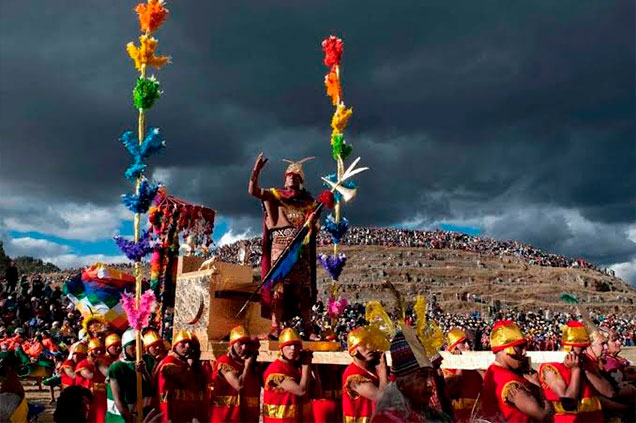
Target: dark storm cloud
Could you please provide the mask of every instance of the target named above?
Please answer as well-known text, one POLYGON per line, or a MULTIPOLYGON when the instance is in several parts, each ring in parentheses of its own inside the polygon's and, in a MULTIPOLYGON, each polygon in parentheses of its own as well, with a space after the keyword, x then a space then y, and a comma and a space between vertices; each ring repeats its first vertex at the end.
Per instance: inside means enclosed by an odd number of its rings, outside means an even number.
MULTIPOLYGON (((160 126, 168 142, 168 151, 151 162, 169 176, 170 189, 181 196, 213 206, 226 215, 254 222, 260 212, 257 203, 246 196, 246 183, 254 156, 263 149, 272 160, 265 171, 263 185, 278 184, 284 167, 279 159, 316 155, 319 159, 307 166, 308 186, 318 192, 318 176, 333 170, 328 143, 331 108, 323 92, 320 40, 333 31, 346 39, 343 67, 345 99, 356 111, 345 136, 372 171, 360 177, 361 194, 347 212, 355 223, 385 225, 420 219, 423 225, 450 219, 472 221, 525 209, 570 210, 614 234, 592 254, 606 263, 625 260, 625 249, 634 245, 625 234, 626 226, 635 222, 636 173, 634 135, 634 2, 550 1, 525 3, 495 2, 352 1, 348 2, 208 2, 180 0, 169 4, 173 15, 157 35, 161 51, 172 56, 175 63, 156 73, 166 93, 149 115, 149 123, 160 126)), ((136 76, 122 46, 135 37, 134 3, 15 1, 4 2, 0 19, 0 128, 0 176, 6 185, 25 187, 34 195, 56 202, 65 201, 115 204, 118 195, 131 187, 120 175, 129 160, 116 138, 136 123, 129 95, 136 76)), ((539 246, 576 255, 572 233, 553 230, 561 225, 559 211, 553 225, 543 222, 531 231, 492 229, 491 234, 536 242, 539 246)), ((539 216, 527 214, 510 222, 530 222, 539 216)))

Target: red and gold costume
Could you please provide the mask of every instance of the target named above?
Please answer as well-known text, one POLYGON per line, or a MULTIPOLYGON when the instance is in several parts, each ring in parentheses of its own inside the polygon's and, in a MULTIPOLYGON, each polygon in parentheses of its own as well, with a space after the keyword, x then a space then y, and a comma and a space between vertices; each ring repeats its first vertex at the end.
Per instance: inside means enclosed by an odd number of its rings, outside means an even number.
POLYGON ((85 355, 87 352, 87 346, 82 343, 78 342, 71 347, 71 358, 64 361, 60 366, 61 382, 62 389, 76 384, 75 378, 68 376, 65 370, 69 370, 75 372, 77 364, 72 358, 77 354, 85 355))
MULTIPOLYGON (((263 423, 290 423, 307 422, 311 421, 311 405, 307 395, 300 397, 289 392, 280 387, 281 383, 288 378, 296 383, 300 383, 301 375, 300 370, 292 364, 280 358, 270 364, 264 374, 263 419, 263 423)), ((279 348, 295 343, 302 345, 302 341, 296 332, 288 328, 281 332, 279 340, 279 348)))
MULTIPOLYGON (((364 383, 371 383, 379 388, 380 381, 376 373, 372 372, 360 367, 355 363, 351 363, 346 369, 342 377, 342 393, 343 419, 344 423, 369 423, 375 408, 375 402, 360 395, 352 389, 353 386, 364 383)), ((349 354, 353 356, 357 353, 357 348, 361 343, 366 341, 366 328, 357 328, 350 332, 347 340, 349 354)))
POLYGON ((358 394, 351 389, 351 385, 363 383, 371 383, 379 388, 379 379, 377 375, 352 363, 346 369, 342 377, 343 385, 342 397, 343 411, 343 419, 344 423, 369 423, 375 407, 375 402, 358 394))
MULTIPOLYGON (((483 382, 481 374, 475 370, 462 370, 459 383, 459 392, 450 398, 455 421, 463 423, 470 421, 473 410, 477 410, 478 406, 477 402, 482 388, 483 382)), ((465 332, 459 329, 453 329, 447 334, 448 342, 448 352, 454 352, 459 344, 466 341, 467 338, 465 332)), ((443 369, 444 378, 449 378, 456 377, 457 369, 443 369)))
MULTIPOLYGON (((175 354, 171 352, 161 361, 157 369, 158 389, 160 404, 160 410, 163 414, 163 421, 175 423, 180 422, 191 422, 194 417, 201 420, 201 416, 205 414, 205 403, 206 391, 198 389, 197 378, 190 369, 189 364, 175 354), (165 371, 170 368, 172 374, 179 373, 179 378, 168 376, 165 371)), ((195 337, 186 331, 178 331, 173 340, 173 347, 180 342, 192 341, 195 337)))
MULTIPOLYGON (((222 373, 234 373, 240 376, 244 370, 244 362, 239 361, 226 353, 215 362, 212 375, 210 407, 210 423, 237 423, 241 422, 250 423, 258 423, 260 416, 260 382, 254 377, 243 381, 243 388, 241 392, 236 391, 226 380, 222 373)), ((230 334, 230 348, 238 342, 251 339, 249 335, 244 328, 239 326, 233 329, 230 334)), ((251 376, 255 376, 252 372, 251 376)))
MULTIPOLYGON (((562 379, 568 387, 570 383, 572 370, 561 363, 542 363, 539 368, 539 376, 543 390, 546 399, 552 403, 555 411, 554 422, 559 423, 585 422, 587 423, 600 422, 604 421, 600 400, 598 394, 595 390, 583 376, 581 379, 579 396, 575 410, 567 410, 561 402, 561 398, 552 391, 545 381, 546 372, 551 372, 562 379)), ((588 334, 583 324, 577 321, 570 321, 563 329, 563 350, 570 352, 572 347, 586 348, 590 343, 588 334)))
MULTIPOLYGON (((309 192, 301 187, 300 189, 274 188, 269 189, 268 199, 263 201, 264 217, 262 244, 261 272, 263 278, 285 249, 292 241, 316 206, 316 202, 309 192)), ((316 282, 316 231, 312 231, 309 243, 304 247, 298 260, 294 265, 288 275, 274 286, 264 285, 261 292, 261 312, 263 317, 270 318, 271 314, 279 304, 283 304, 284 315, 283 320, 293 317, 299 311, 303 319, 310 318, 309 311, 315 302, 317 293, 316 282)), ((298 162, 290 162, 285 174, 296 174, 304 182, 304 173, 302 164, 308 159, 304 159, 298 162)))
MULTIPOLYGON (((508 401, 508 395, 515 390, 525 390, 537 398, 537 393, 530 382, 521 375, 499 365, 495 362, 489 367, 484 376, 481 398, 482 410, 486 420, 492 423, 506 422, 515 423, 527 423, 535 421, 525 414, 508 401)), ((511 321, 498 321, 493 327, 491 334, 491 348, 494 353, 504 351, 509 354, 515 354, 514 346, 526 344, 526 339, 516 324, 511 321)))
MULTIPOLYGON (((77 364, 75 371, 75 384, 86 388, 90 390, 94 396, 90 412, 90 421, 96 423, 103 423, 105 420, 107 406, 106 379, 99 368, 102 357, 95 360, 87 358, 77 364), (92 373, 92 379, 87 379, 81 376, 81 370, 86 370, 92 373)), ((94 339, 89 342, 88 349, 89 353, 98 348, 102 348, 102 342, 98 339, 94 339)))

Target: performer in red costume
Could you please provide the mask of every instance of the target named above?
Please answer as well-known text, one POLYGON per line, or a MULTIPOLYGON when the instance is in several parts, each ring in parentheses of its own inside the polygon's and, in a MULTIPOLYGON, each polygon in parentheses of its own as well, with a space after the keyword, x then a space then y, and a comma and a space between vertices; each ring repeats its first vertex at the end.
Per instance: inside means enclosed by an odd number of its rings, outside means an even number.
POLYGON ((347 343, 349 354, 353 357, 353 362, 346 369, 342 377, 342 387, 343 419, 345 423, 369 423, 375 408, 375 403, 389 382, 388 371, 384 354, 372 345, 369 338, 367 328, 361 327, 353 330, 348 334, 347 343))
POLYGON ((107 407, 107 400, 105 379, 108 369, 108 364, 104 358, 104 348, 102 343, 98 338, 94 338, 89 342, 88 349, 88 357, 77 364, 75 371, 76 377, 76 384, 84 387, 90 389, 93 394, 93 401, 91 405, 89 417, 91 422, 96 423, 104 423, 107 407))
POLYGON ((562 338, 563 351, 569 352, 563 363, 542 363, 539 368, 539 376, 546 399, 551 402, 555 411, 554 422, 559 423, 585 422, 590 423, 604 421, 601 409, 601 402, 595 389, 587 380, 582 370, 582 364, 583 350, 590 345, 589 336, 583 324, 577 321, 569 321, 563 329, 562 338))
POLYGON ((482 409, 485 419, 492 423, 505 422, 516 423, 539 422, 550 420, 553 412, 550 403, 543 400, 540 389, 530 381, 528 357, 526 355, 526 346, 527 342, 522 332, 514 322, 508 320, 496 322, 493 327, 490 338, 491 349, 495 355, 495 361, 485 373, 481 397, 482 409))
POLYGON ((230 333, 230 341, 228 353, 218 358, 214 365, 212 377, 210 411, 210 423, 237 423, 241 422, 250 423, 258 423, 260 416, 260 381, 256 372, 256 358, 258 354, 258 341, 252 340, 249 334, 241 325, 232 329, 230 333))
MULTIPOLYGON (((482 372, 475 370, 449 369, 442 370, 444 376, 447 393, 451 401, 453 416, 455 421, 459 423, 468 423, 471 419, 471 414, 479 415, 478 398, 482 388, 482 372)), ((460 329, 451 329, 447 335, 447 349, 451 354, 460 355, 464 352, 471 351, 471 346, 464 331, 460 329)))
MULTIPOLYGON (((257 158, 250 178, 248 193, 262 201, 264 213, 261 269, 263 278, 310 216, 315 207, 316 203, 310 193, 303 188, 304 178, 303 163, 314 158, 308 158, 295 162, 291 162, 285 173, 285 188, 281 188, 261 189, 258 182, 261 171, 267 161, 261 152, 257 158)), ((271 318, 271 338, 279 337, 281 322, 298 315, 303 319, 306 336, 313 337, 311 321, 311 309, 316 299, 316 239, 314 231, 308 244, 304 247, 298 260, 285 278, 272 287, 264 285, 261 292, 261 311, 263 318, 271 318)))
POLYGON ((280 357, 270 364, 264 374, 263 419, 263 423, 295 423, 311 421, 311 406, 308 393, 310 388, 312 352, 302 350, 302 340, 294 329, 286 328, 281 332, 279 340, 280 357))
POLYGON ((72 345, 70 353, 71 353, 71 358, 64 361, 60 367, 62 389, 75 385, 75 369, 78 363, 85 359, 87 355, 87 345, 81 342, 78 342, 72 345))
POLYGON ((192 350, 192 346, 195 341, 195 336, 184 330, 180 330, 174 336, 172 349, 159 365, 157 372, 158 382, 158 392, 160 400, 160 410, 163 414, 163 423, 191 423, 193 419, 204 421, 207 416, 206 392, 197 383, 198 377, 192 370, 189 361, 192 350))

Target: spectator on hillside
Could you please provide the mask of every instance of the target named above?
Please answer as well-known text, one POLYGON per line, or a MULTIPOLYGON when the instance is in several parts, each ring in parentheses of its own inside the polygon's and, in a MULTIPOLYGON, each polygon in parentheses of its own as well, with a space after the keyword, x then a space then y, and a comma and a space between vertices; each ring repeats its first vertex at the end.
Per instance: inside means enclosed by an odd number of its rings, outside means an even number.
POLYGON ((17 285, 19 276, 18 270, 13 261, 14 260, 10 260, 5 271, 5 278, 6 284, 5 289, 8 293, 14 291, 17 285))

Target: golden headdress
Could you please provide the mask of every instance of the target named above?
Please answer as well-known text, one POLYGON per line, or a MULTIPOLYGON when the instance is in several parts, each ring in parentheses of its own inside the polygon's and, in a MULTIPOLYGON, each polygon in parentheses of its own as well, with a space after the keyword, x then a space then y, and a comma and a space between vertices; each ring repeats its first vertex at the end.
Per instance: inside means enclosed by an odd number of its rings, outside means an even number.
POLYGON ((250 339, 250 335, 246 329, 242 326, 238 326, 234 327, 230 332, 229 342, 231 346, 238 342, 248 340, 250 339))
POLYGON ((180 329, 182 330, 178 330, 174 336, 172 343, 173 348, 176 345, 181 342, 189 341, 193 341, 195 337, 192 333, 186 330, 180 329))
POLYGON ((304 173, 303 164, 312 160, 315 159, 315 155, 310 157, 306 157, 298 161, 293 161, 286 159, 283 160, 283 162, 289 163, 285 173, 286 175, 291 173, 299 175, 304 183, 305 178, 304 173))
POLYGON ((288 345, 295 344, 302 346, 302 340, 296 331, 292 328, 286 328, 280 333, 279 340, 279 350, 288 345))
POLYGON ((508 354, 515 355, 514 346, 525 344, 527 341, 524 335, 519 328, 516 323, 510 320, 502 320, 494 323, 490 338, 491 350, 495 353, 499 352, 503 350, 508 354))
POLYGON ((92 351, 96 349, 104 347, 100 339, 98 338, 94 338, 92 339, 91 339, 88 345, 88 351, 92 351))
POLYGON ((578 321, 569 321, 562 329, 562 342, 564 350, 569 350, 573 347, 586 347, 590 345, 590 338, 586 329, 583 323, 578 321))
POLYGON ((119 335, 115 333, 112 333, 105 337, 105 347, 108 348, 113 345, 118 343, 121 344, 121 339, 119 335))
POLYGON ((144 348, 148 348, 156 343, 161 342, 163 342, 161 338, 157 333, 157 332, 153 330, 148 330, 143 336, 143 344, 144 348))
POLYGON ((71 346, 71 354, 87 354, 88 350, 86 344, 82 342, 77 342, 71 346))
POLYGON ((347 345, 348 351, 351 356, 355 356, 357 353, 357 347, 366 342, 367 340, 367 331, 365 327, 357 327, 349 332, 347 339, 347 345))
POLYGON ((458 345, 466 340, 466 335, 464 331, 460 329, 456 328, 449 331, 447 335, 447 339, 448 351, 452 352, 458 345))

